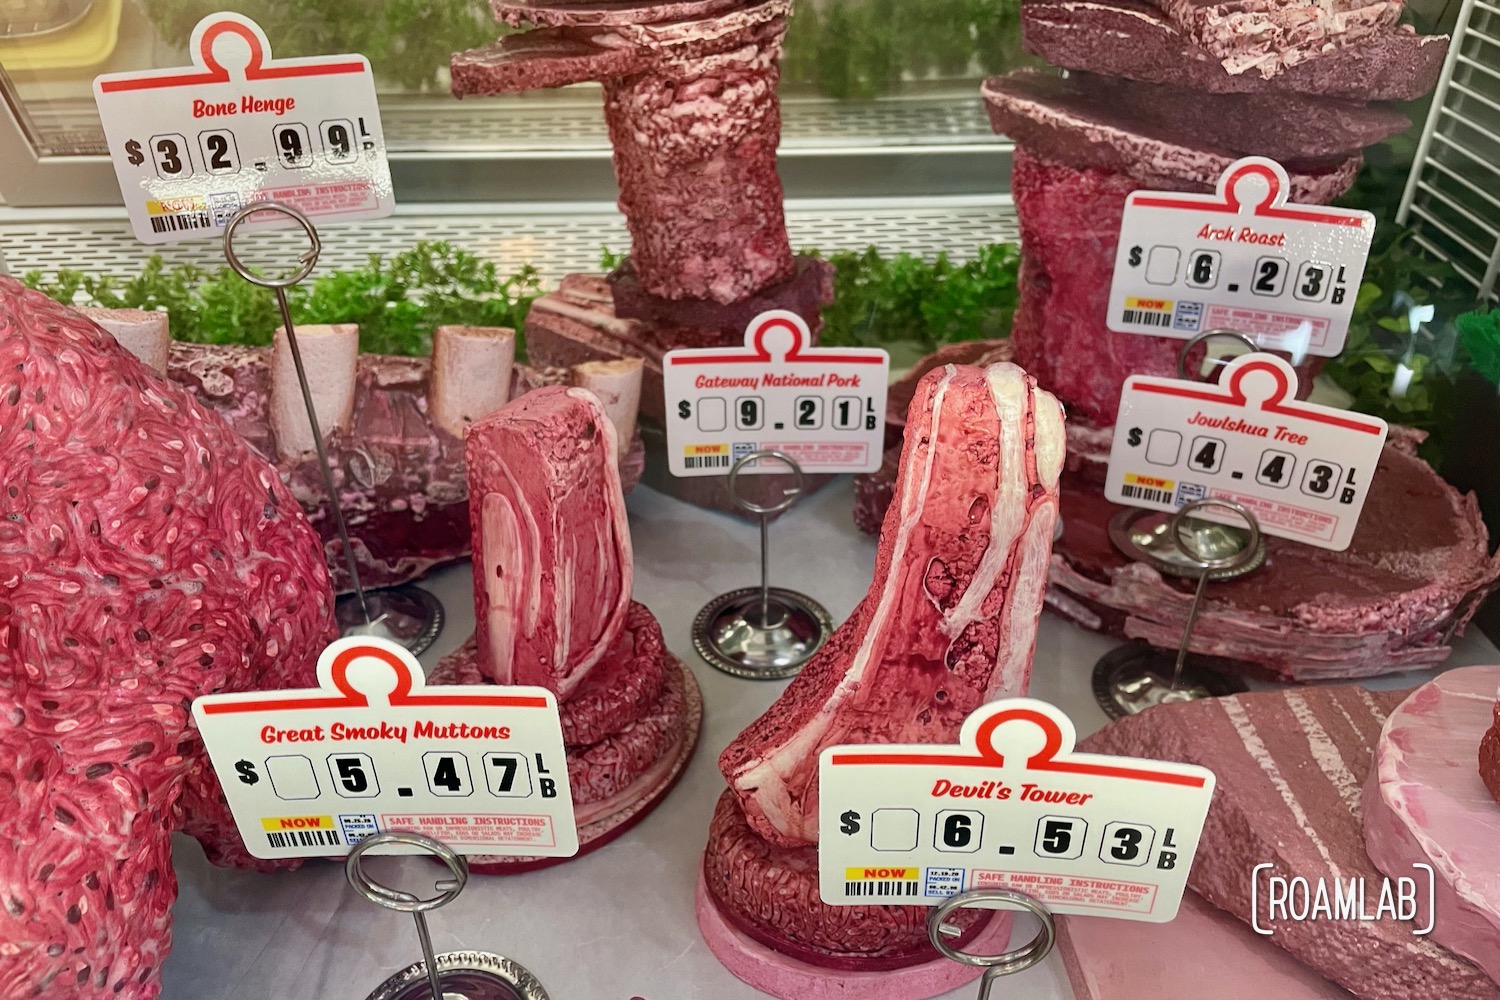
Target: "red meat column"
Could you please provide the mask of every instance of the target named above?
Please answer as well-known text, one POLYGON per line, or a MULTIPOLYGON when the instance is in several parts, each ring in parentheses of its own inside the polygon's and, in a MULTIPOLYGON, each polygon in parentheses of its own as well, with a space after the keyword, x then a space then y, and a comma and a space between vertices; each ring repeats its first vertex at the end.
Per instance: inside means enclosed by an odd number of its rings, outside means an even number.
POLYGON ((775 164, 781 124, 777 87, 784 18, 766 25, 757 44, 719 53, 663 59, 646 72, 605 81, 605 108, 621 192, 620 205, 630 226, 635 274, 648 293, 668 300, 695 299, 732 304, 793 275, 795 265, 785 226, 782 188, 775 164))

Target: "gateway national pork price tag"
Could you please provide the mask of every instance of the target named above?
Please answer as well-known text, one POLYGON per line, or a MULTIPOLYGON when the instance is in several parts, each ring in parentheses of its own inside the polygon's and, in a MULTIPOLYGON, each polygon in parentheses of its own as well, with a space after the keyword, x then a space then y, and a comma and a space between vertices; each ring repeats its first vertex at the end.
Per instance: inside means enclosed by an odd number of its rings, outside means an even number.
MULTIPOLYGON (((881 348, 816 348, 804 319, 789 311, 771 311, 758 316, 747 328, 744 347, 675 350, 666 354, 663 361, 670 472, 677 477, 724 475, 744 456, 760 450, 776 450, 792 456, 806 473, 860 473, 877 471, 883 458, 889 357, 881 348)), ((781 462, 748 462, 744 474, 786 472, 781 462)))
MULTIPOLYGON (((1387 435, 1387 422, 1371 416, 1298 401, 1296 372, 1279 356, 1258 353, 1239 356, 1220 369, 1218 384, 1135 375, 1126 380, 1114 433, 1105 496, 1114 503, 1170 511, 1206 496, 1238 502, 1253 513, 1265 533, 1340 552, 1349 546, 1387 435)), ((1193 516, 1232 525, 1242 524, 1234 514, 1206 507, 1193 516)))
POLYGON ((1017 889, 1041 901, 1054 913, 1113 917, 1148 922, 1167 922, 1175 917, 1216 785, 1213 772, 1198 766, 1073 752, 1076 733, 1067 715, 1048 703, 1018 697, 984 705, 966 719, 957 745, 857 745, 828 748, 820 758, 819 862, 821 898, 830 905, 896 904, 932 906, 957 893, 990 886, 1017 889))
POLYGON ((1308 355, 1333 358, 1342 351, 1374 232, 1375 218, 1368 212, 1287 203, 1291 182, 1280 163, 1261 157, 1247 157, 1232 164, 1220 179, 1215 195, 1138 191, 1127 198, 1109 301, 1108 328, 1116 332, 1186 339, 1217 328, 1242 332, 1264 349, 1288 351, 1298 358, 1308 355))
MULTIPOLYGON (((422 666, 402 646, 370 636, 337 639, 318 661, 319 689, 207 695, 194 701, 193 713, 247 849, 257 858, 343 857, 366 836, 393 830, 422 833, 439 840, 460 854, 569 858, 579 850, 556 698, 544 688, 497 686, 426 687, 422 666)), ((396 846, 376 853, 411 853, 396 846)))
MULTIPOLYGON (((234 213, 252 202, 275 201, 292 205, 317 222, 381 218, 393 213, 394 200, 374 83, 368 61, 360 54, 273 60, 269 42, 258 24, 236 13, 208 15, 195 27, 190 44, 192 67, 101 75, 94 82, 94 95, 135 236, 149 245, 218 236, 234 213)), ((286 224, 269 220, 245 223, 253 229, 286 224)))

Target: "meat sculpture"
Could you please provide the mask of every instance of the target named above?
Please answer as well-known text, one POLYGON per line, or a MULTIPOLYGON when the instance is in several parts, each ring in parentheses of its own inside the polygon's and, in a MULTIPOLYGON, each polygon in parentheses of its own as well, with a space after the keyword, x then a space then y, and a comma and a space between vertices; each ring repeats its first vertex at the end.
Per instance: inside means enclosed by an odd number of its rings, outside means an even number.
POLYGON ((896 498, 885 519, 871 592, 770 709, 723 752, 718 763, 729 784, 713 817, 704 864, 707 892, 718 912, 737 932, 785 956, 823 967, 858 970, 901 968, 930 960, 922 908, 893 906, 829 907, 819 900, 816 853, 818 756, 825 747, 845 743, 942 742, 954 740, 964 718, 981 703, 1026 691, 1057 506, 1057 481, 1065 453, 1062 407, 1019 368, 1007 363, 984 368, 948 365, 932 371, 921 381, 911 406, 896 498))
MULTIPOLYGON (((529 393, 474 424, 466 438, 474 560, 475 638, 441 662, 429 682, 520 684, 544 686, 558 695, 577 821, 584 852, 601 845, 644 816, 671 788, 695 745, 701 722, 701 698, 690 672, 666 650, 658 622, 644 606, 632 601, 632 553, 618 469, 616 432, 597 397, 584 389, 552 386, 529 393)), ((474 869, 483 872, 516 872, 547 863, 481 858, 474 869)))
MULTIPOLYGON (((776 158, 780 137, 779 60, 792 0, 637 0, 585 5, 562 0, 491 0, 498 21, 533 28, 452 58, 452 88, 457 97, 514 93, 587 81, 599 81, 633 253, 605 282, 579 274, 565 279, 559 294, 539 300, 527 320, 529 356, 547 366, 629 356, 645 360, 647 407, 659 406, 660 355, 671 348, 739 343, 751 318, 770 309, 790 309, 805 318, 815 335, 821 328, 820 308, 832 299, 832 268, 821 260, 793 256, 786 230, 776 158)), ((661 484, 685 499, 738 513, 719 480, 671 480, 661 484)), ((782 490, 786 476, 761 476, 759 488, 782 490)), ((663 416, 649 409, 646 414, 660 426, 663 416)))
MULTIPOLYGON (((514 363, 514 334, 509 330, 446 326, 435 331, 430 359, 359 354, 357 327, 304 326, 298 330, 323 430, 363 584, 374 588, 406 582, 469 554, 468 505, 462 441, 465 426, 516 396, 549 383, 601 388, 599 375, 579 366, 542 370, 514 363)), ((322 537, 336 589, 348 590, 350 583, 291 359, 280 335, 274 348, 172 342, 165 313, 98 309, 85 312, 145 363, 190 392, 201 404, 219 413, 258 455, 272 461, 322 537)), ((631 445, 622 458, 622 474, 627 490, 640 479, 645 454, 634 434, 640 374, 635 371, 613 395, 622 397, 616 418, 631 445)))
POLYGON ((0 522, 0 788, 7 805, 0 815, 0 997, 47 996, 75 1000, 155 998, 170 943, 170 908, 177 893, 169 834, 180 829, 198 838, 214 862, 264 867, 246 854, 191 720, 191 699, 210 692, 316 685, 315 660, 333 632, 332 594, 319 540, 280 477, 225 422, 180 387, 146 368, 88 320, 0 276, 0 504, 7 514, 0 522))
MULTIPOLYGON (((1372 692, 1357 686, 1324 686, 1160 706, 1112 724, 1079 744, 1090 752, 1194 762, 1214 770, 1218 784, 1189 880, 1190 889, 1248 925, 1254 918, 1273 933, 1263 947, 1278 946, 1362 1000, 1408 1000, 1413 997, 1441 997, 1445 1000, 1498 1000, 1500 986, 1479 969, 1429 938, 1412 933, 1422 925, 1378 913, 1382 876, 1367 854, 1361 823, 1361 788, 1371 773, 1375 750, 1388 717, 1405 696, 1405 692, 1372 692), (1267 908, 1269 879, 1306 878, 1310 897, 1320 883, 1333 901, 1336 881, 1347 898, 1361 879, 1365 885, 1362 912, 1375 919, 1332 919, 1316 914, 1300 920, 1267 908), (1258 886, 1259 910, 1253 914, 1252 879, 1258 886), (1272 865, 1269 871, 1253 872, 1257 864, 1272 865)), ((1197 948, 1198 942, 1179 941, 1179 947, 1197 948)))
POLYGON ((1480 666, 1450 670, 1417 691, 1391 714, 1382 733, 1362 801, 1366 851, 1376 867, 1392 878, 1413 876, 1415 864, 1431 866, 1433 883, 1431 911, 1425 891, 1420 898, 1418 923, 1431 926, 1431 939, 1470 960, 1500 984, 1500 811, 1472 766, 1473 747, 1492 722, 1494 693, 1500 685, 1500 667, 1480 666))

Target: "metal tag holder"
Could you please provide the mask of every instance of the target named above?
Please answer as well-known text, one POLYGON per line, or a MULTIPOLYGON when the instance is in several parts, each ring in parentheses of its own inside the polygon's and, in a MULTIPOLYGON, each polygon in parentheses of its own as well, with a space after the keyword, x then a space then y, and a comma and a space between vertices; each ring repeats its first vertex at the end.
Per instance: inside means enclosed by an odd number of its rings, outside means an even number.
POLYGON ((996 983, 1000 978, 1024 971, 1044 961, 1054 948, 1056 941, 1055 917, 1044 904, 1030 895, 1008 888, 982 888, 954 895, 933 909, 928 915, 927 926, 929 941, 944 957, 967 966, 984 968, 976 1000, 990 1000, 996 983), (949 945, 945 938, 961 936, 962 930, 946 922, 948 917, 960 909, 980 903, 1003 903, 1037 916, 1041 926, 1036 936, 1024 946, 996 955, 977 955, 960 951, 949 945))
POLYGON ((741 457, 729 471, 728 488, 736 505, 759 518, 761 581, 758 587, 743 588, 719 596, 700 610, 692 627, 694 648, 712 667, 738 677, 763 680, 783 679, 797 673, 824 643, 833 630, 833 620, 824 607, 802 593, 769 585, 768 518, 789 509, 804 492, 804 475, 795 458, 781 451, 760 450, 741 457), (795 485, 784 490, 783 498, 772 505, 760 505, 740 495, 736 489, 740 474, 750 463, 763 460, 781 462, 790 468, 795 485))
POLYGON ((1194 628, 1209 581, 1239 576, 1264 563, 1264 544, 1258 521, 1253 513, 1238 503, 1218 498, 1206 498, 1184 505, 1167 521, 1167 537, 1178 547, 1181 561, 1197 568, 1198 582, 1168 682, 1163 668, 1166 652, 1139 643, 1116 649, 1101 659, 1094 668, 1093 687, 1099 706, 1114 719, 1137 713, 1155 705, 1221 696, 1246 690, 1242 684, 1200 664, 1188 664, 1188 655, 1194 628), (1205 508, 1220 508, 1241 517, 1248 526, 1246 547, 1216 557, 1197 547, 1197 530, 1189 515, 1205 508))
POLYGON ((387 909, 413 914, 423 959, 389 978, 366 997, 371 1000, 549 1000, 549 996, 535 976, 512 960, 486 952, 454 952, 435 956, 425 914, 452 902, 463 890, 468 880, 468 865, 464 858, 439 841, 413 832, 392 831, 376 834, 361 841, 347 856, 345 867, 347 882, 365 899, 387 909), (363 858, 371 849, 391 846, 413 847, 433 855, 448 866, 454 878, 435 882, 436 896, 424 898, 374 882, 363 869, 363 858))
POLYGON ((432 594, 411 584, 367 593, 363 587, 313 401, 287 297, 287 290, 309 277, 322 251, 322 242, 310 219, 295 207, 276 201, 250 204, 236 212, 226 225, 222 247, 230 268, 250 284, 273 291, 286 334, 301 393, 315 443, 316 454, 338 536, 342 545, 354 594, 337 600, 336 615, 342 636, 371 635, 401 643, 415 655, 425 651, 437 637, 445 620, 442 606, 432 594), (261 213, 279 214, 293 220, 309 238, 310 248, 298 257, 296 270, 276 279, 259 274, 242 262, 234 247, 235 232, 249 217, 261 213))

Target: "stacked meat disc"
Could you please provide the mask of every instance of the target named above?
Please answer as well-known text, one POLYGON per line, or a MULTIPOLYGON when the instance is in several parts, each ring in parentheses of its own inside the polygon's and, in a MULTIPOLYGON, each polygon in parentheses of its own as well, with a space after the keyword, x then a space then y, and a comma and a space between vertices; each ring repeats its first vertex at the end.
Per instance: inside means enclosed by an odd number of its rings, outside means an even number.
MULTIPOLYGON (((580 841, 585 852, 614 838, 647 813, 678 779, 696 742, 701 723, 702 700, 691 674, 665 647, 658 622, 644 606, 632 600, 632 552, 617 463, 615 430, 598 399, 586 390, 558 386, 531 392, 474 424, 466 437, 477 632, 467 645, 441 662, 429 683, 487 683, 548 687, 558 698, 580 841)), ((514 872, 557 862, 480 858, 473 867, 480 872, 514 872)))
MULTIPOLYGON (((526 321, 530 358, 548 366, 633 357, 645 361, 644 416, 662 426, 661 355, 672 348, 739 343, 754 316, 774 308, 801 314, 815 334, 821 329, 820 308, 832 298, 832 271, 824 261, 793 255, 786 230, 776 156, 780 139, 779 62, 791 0, 646 0, 588 4, 527 0, 492 0, 499 21, 533 29, 452 57, 452 88, 458 97, 515 93, 588 81, 600 82, 632 254, 609 278, 569 275, 557 293, 538 299, 526 321)), ((718 478, 663 483, 693 501, 734 510, 718 478)), ((760 476, 744 486, 767 502, 785 487, 782 476, 760 476)))
MULTIPOLYGON (((995 698, 1026 693, 1057 507, 1057 480, 1065 452, 1060 405, 1017 366, 1005 363, 988 367, 945 365, 930 372, 915 390, 893 502, 885 519, 871 591, 772 707, 725 750, 718 761, 729 787, 719 801, 710 829, 699 902, 699 923, 711 948, 735 974, 775 996, 812 1000, 838 995, 933 996, 971 978, 975 971, 940 960, 927 941, 926 908, 895 906, 834 907, 821 902, 817 873, 819 755, 824 748, 846 743, 951 743, 970 711, 995 698)), ((966 914, 967 935, 1006 932, 966 914)))

